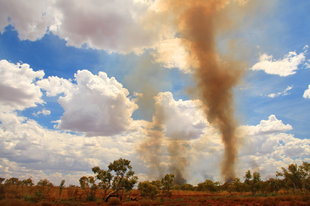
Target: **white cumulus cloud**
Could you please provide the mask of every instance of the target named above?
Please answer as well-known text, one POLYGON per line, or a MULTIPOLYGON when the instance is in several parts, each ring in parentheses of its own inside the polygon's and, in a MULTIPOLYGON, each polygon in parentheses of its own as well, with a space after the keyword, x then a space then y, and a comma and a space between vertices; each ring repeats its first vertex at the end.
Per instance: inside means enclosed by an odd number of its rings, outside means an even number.
POLYGON ((148 48, 152 47, 162 39, 162 35, 163 29, 162 25, 151 23, 146 19, 150 20, 155 13, 152 10, 149 17, 145 17, 149 13, 151 2, 147 1, 126 0, 126 1, 119 0, 111 1, 91 0, 83 2, 72 0, 50 0, 42 1, 38 0, 26 1, 12 0, 8 1, 4 0, 0 0, 0 30, 3 34, 5 26, 11 25, 17 30, 19 38, 22 40, 28 39, 34 41, 43 37, 47 32, 51 32, 63 39, 67 40, 67 45, 74 46, 79 48, 85 45, 92 48, 106 50, 112 52, 119 52, 126 53, 134 51, 138 52, 142 52, 144 48, 148 48))
POLYGON ((208 123, 204 117, 203 111, 200 109, 201 103, 199 100, 187 100, 185 101, 181 100, 175 101, 171 92, 161 92, 155 97, 156 103, 156 113, 154 117, 163 119, 163 123, 165 127, 165 136, 174 139, 189 140, 199 138, 202 133, 203 135, 203 130, 207 127, 208 123))
POLYGON ((305 51, 298 54, 295 52, 290 52, 281 59, 277 60, 274 60, 272 55, 269 55, 265 53, 261 55, 260 56, 260 61, 251 67, 251 70, 257 71, 258 70, 262 70, 266 72, 268 74, 272 74, 282 76, 287 76, 295 74, 298 69, 298 66, 304 62, 305 60, 305 51))
POLYGON ((2 34, 6 26, 10 24, 18 31, 18 35, 21 40, 29 40, 34 41, 43 37, 46 32, 51 25, 55 24, 54 18, 54 14, 52 6, 53 4, 53 0, 44 0, 46 1, 36 0, 27 1, 13 0, 8 1, 4 0, 0 0, 0 30, 2 34))
POLYGON ((309 98, 310 100, 310 86, 309 84, 308 89, 305 90, 303 96, 303 98, 309 98))
POLYGON ((291 125, 287 124, 286 125, 281 121, 283 120, 278 120, 275 115, 270 115, 268 119, 269 120, 261 120, 259 125, 254 126, 247 126, 241 129, 245 129, 250 135, 257 135, 273 133, 278 133, 288 131, 293 129, 293 127, 291 125))
POLYGON ((39 114, 44 114, 42 115, 46 116, 51 114, 51 111, 49 110, 43 109, 40 111, 35 112, 37 113, 33 112, 32 115, 38 117, 39 114))
POLYGON ((45 102, 41 99, 42 93, 40 87, 35 84, 36 79, 42 79, 44 75, 44 71, 35 71, 27 64, 19 64, 21 63, 14 64, 9 62, 5 60, 0 60, 0 103, 1 111, 6 111, 23 110, 30 107, 35 107, 39 104, 43 104, 45 102))
POLYGON ((119 134, 133 129, 134 122, 132 118, 131 119, 132 114, 138 107, 136 103, 128 97, 129 93, 127 89, 123 88, 122 84, 117 81, 114 77, 108 78, 107 74, 100 71, 98 75, 94 75, 87 70, 78 71, 75 75, 76 84, 64 79, 53 77, 36 82, 37 84, 47 91, 47 95, 52 96, 62 93, 65 95, 59 97, 58 101, 65 111, 63 115, 58 122, 57 128, 77 132, 82 132, 89 136, 107 136, 119 134))

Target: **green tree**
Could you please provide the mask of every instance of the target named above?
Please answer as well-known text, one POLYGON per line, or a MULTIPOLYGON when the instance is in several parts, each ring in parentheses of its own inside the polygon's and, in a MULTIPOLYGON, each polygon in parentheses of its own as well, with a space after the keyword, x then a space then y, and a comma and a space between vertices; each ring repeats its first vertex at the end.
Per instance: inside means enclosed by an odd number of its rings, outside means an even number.
POLYGON ((30 178, 22 180, 22 183, 26 186, 33 186, 34 184, 32 179, 30 178))
POLYGON ((88 176, 90 177, 82 176, 79 181, 80 183, 81 188, 85 191, 86 195, 86 200, 91 201, 95 201, 96 197, 96 191, 98 187, 95 182, 96 181, 94 177, 92 176, 88 176))
POLYGON ((106 197, 106 194, 108 190, 112 187, 112 184, 113 176, 109 170, 101 170, 99 166, 92 168, 92 171, 96 174, 96 178, 101 181, 98 183, 99 188, 104 190, 104 197, 106 197))
POLYGON ((59 186, 59 198, 60 198, 63 188, 64 188, 65 180, 62 180, 59 186))
POLYGON ((276 172, 276 176, 284 177, 284 180, 287 185, 288 186, 293 188, 294 192, 299 189, 302 189, 303 182, 302 181, 304 177, 304 172, 302 167, 297 167, 297 166, 296 162, 295 164, 290 164, 287 169, 283 167, 281 168, 282 170, 282 172, 276 172))
POLYGON ((250 170, 248 170, 245 175, 244 178, 245 178, 245 182, 244 183, 248 185, 251 190, 253 196, 258 191, 259 191, 261 184, 260 185, 261 180, 260 173, 258 172, 254 172, 253 175, 252 175, 250 170))
POLYGON ((305 191, 305 189, 309 190, 310 188, 310 164, 306 162, 303 162, 301 166, 299 166, 301 170, 302 176, 302 187, 305 191))
POLYGON ((163 177, 161 181, 163 193, 162 200, 164 197, 171 196, 171 192, 170 191, 173 186, 174 176, 175 178, 174 174, 166 174, 164 178, 163 177))
POLYGON ((46 196, 45 194, 49 194, 49 191, 53 185, 48 179, 41 179, 37 184, 37 185, 39 188, 39 193, 37 193, 37 198, 38 196, 40 199, 41 195, 44 199, 46 196))
POLYGON ((240 178, 236 178, 238 177, 234 178, 232 183, 234 187, 236 192, 240 192, 241 193, 246 191, 246 187, 245 189, 244 185, 240 180, 240 178))
POLYGON ((219 189, 217 187, 218 183, 214 183, 214 182, 210 180, 206 180, 205 182, 201 183, 198 184, 197 190, 200 191, 204 191, 215 192, 219 189))
POLYGON ((137 182, 138 178, 138 177, 133 174, 135 174, 133 170, 132 171, 132 166, 130 165, 131 161, 125 159, 119 158, 121 159, 116 160, 112 163, 109 164, 108 169, 108 170, 101 170, 99 166, 92 168, 92 171, 96 174, 96 178, 102 182, 99 183, 101 188, 105 188, 105 194, 108 189, 112 189, 112 192, 109 193, 105 199, 107 200, 110 196, 117 193, 118 191, 123 190, 130 191, 137 182))
POLYGON ((5 186, 14 185, 22 185, 22 181, 21 181, 17 178, 11 177, 13 178, 6 179, 4 184, 5 186))
POLYGON ((148 181, 143 181, 145 182, 139 182, 138 187, 139 192, 140 190, 140 195, 143 197, 154 199, 159 192, 159 189, 155 185, 148 181))
POLYGON ((126 192, 126 193, 125 200, 127 195, 129 200, 130 198, 131 192, 135 184, 137 183, 138 177, 134 175, 132 175, 132 176, 124 178, 123 177, 122 184, 122 185, 124 189, 126 192))
POLYGON ((194 189, 193 185, 185 183, 183 183, 181 187, 181 190, 193 191, 194 189))
POLYGON ((159 190, 161 190, 162 185, 160 180, 154 180, 150 182, 152 183, 151 184, 156 186, 158 189, 159 190))
POLYGON ((174 190, 181 190, 181 186, 177 184, 176 183, 173 187, 174 190))

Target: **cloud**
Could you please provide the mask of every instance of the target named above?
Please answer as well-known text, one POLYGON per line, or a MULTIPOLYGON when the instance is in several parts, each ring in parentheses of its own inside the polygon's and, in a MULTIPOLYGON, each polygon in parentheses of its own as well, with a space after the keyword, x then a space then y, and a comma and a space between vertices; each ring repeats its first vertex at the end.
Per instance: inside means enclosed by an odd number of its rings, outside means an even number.
POLYGON ((138 107, 136 103, 128 97, 129 93, 114 77, 108 78, 107 74, 101 71, 97 76, 86 70, 78 71, 75 75, 76 84, 70 82, 70 81, 55 77, 50 78, 38 81, 37 83, 41 88, 46 90, 48 96, 54 96, 62 93, 65 95, 59 97, 58 101, 65 111, 63 115, 58 122, 57 128, 60 129, 76 132, 82 132, 89 136, 109 136, 123 133, 134 129, 134 120, 131 118, 132 114, 138 107))
POLYGON ((51 114, 51 111, 49 110, 47 110, 43 108, 41 111, 37 111, 36 113, 34 112, 33 111, 32 115, 38 117, 39 114, 44 114, 42 115, 46 116, 51 114))
POLYGON ((291 94, 287 92, 293 88, 292 86, 288 86, 283 92, 273 93, 268 95, 268 97, 273 98, 277 96, 281 96, 279 95, 285 96, 291 94))
POLYGON ((306 100, 306 98, 310 99, 310 86, 309 84, 308 89, 305 90, 303 95, 303 99, 304 97, 306 100))
POLYGON ((181 100, 175 101, 171 92, 163 92, 165 93, 160 92, 155 98, 156 102, 156 113, 154 118, 159 118, 160 116, 163 120, 163 123, 165 127, 165 136, 173 139, 184 140, 189 140, 199 138, 202 133, 203 135, 203 130, 207 127, 208 123, 204 117, 203 111, 200 108, 202 103, 198 100, 187 100, 185 101, 181 100))
POLYGON ((42 93, 40 89, 34 82, 38 79, 42 79, 44 75, 44 71, 35 71, 27 64, 22 64, 18 63, 16 64, 10 63, 5 60, 0 60, 0 98, 1 112, 6 111, 23 110, 30 107, 35 107, 39 104, 43 104, 45 102, 41 99, 42 93))
POLYGON ((20 117, 15 113, 11 112, 0 116, 0 176, 8 178, 11 177, 27 178, 32 176, 37 181, 42 178, 48 178, 55 184, 59 184, 59 178, 53 178, 53 174, 57 176, 62 172, 62 177, 66 179, 67 184, 78 184, 78 179, 87 173, 87 176, 91 174, 91 168, 97 165, 104 168, 112 161, 121 157, 132 160, 135 160, 130 153, 134 150, 134 143, 122 140, 128 138, 139 139, 139 132, 132 132, 126 136, 104 137, 86 137, 83 135, 75 135, 55 130, 50 130, 43 127, 33 120, 28 118, 20 117), (15 119, 14 125, 9 119, 15 119), (67 173, 73 174, 68 178, 67 173))
POLYGON ((0 1, 0 29, 2 34, 6 26, 10 24, 16 29, 21 40, 29 40, 34 41, 43 37, 47 32, 51 32, 61 38, 66 40, 68 46, 74 46, 79 48, 84 46, 96 49, 101 49, 113 52, 117 52, 126 53, 134 51, 138 53, 143 52, 143 48, 150 48, 155 46, 162 38, 164 28, 159 24, 150 23, 144 19, 150 19, 156 14, 151 8, 152 2, 131 0, 123 1, 119 0, 113 1, 106 1, 90 0, 86 2, 82 2, 73 0, 49 0, 45 1, 35 0, 29 2, 14 0, 10 1, 0 1))
POLYGON ((268 119, 269 120, 261 120, 259 125, 254 126, 245 126, 241 129, 246 130, 249 135, 260 135, 265 134, 278 133, 288 131, 293 129, 291 125, 287 124, 283 124, 282 120, 278 120, 275 115, 270 115, 268 119))
POLYGON ((184 44, 189 43, 187 40, 179 38, 175 38, 171 39, 166 39, 161 42, 157 47, 156 53, 155 51, 153 55, 154 57, 156 62, 163 64, 164 67, 169 68, 178 68, 185 73, 191 73, 193 68, 197 67, 197 63, 193 62, 190 62, 190 52, 185 49, 184 44))
POLYGON ((58 76, 50 76, 37 82, 36 82, 42 89, 46 90, 46 95, 50 97, 51 96, 57 96, 58 94, 62 94, 69 95, 71 90, 72 92, 74 89, 74 85, 70 79, 69 80, 57 77, 58 76))
POLYGON ((29 40, 34 41, 43 37, 48 29, 51 25, 55 24, 54 16, 54 12, 52 7, 53 3, 53 0, 39 1, 41 0, 33 0, 30 2, 26 1, 12 0, 8 1, 2 0, 0 3, 0 29, 2 34, 6 26, 10 24, 18 31, 18 35, 21 40, 29 40))
POLYGON ((298 66, 304 62, 305 60, 305 54, 307 51, 299 53, 298 55, 296 52, 290 52, 281 59, 277 60, 274 60, 272 55, 269 55, 265 53, 261 55, 260 56, 260 62, 257 63, 250 68, 250 69, 254 71, 261 70, 265 71, 268 74, 272 74, 282 76, 287 76, 295 74, 298 69, 298 66))

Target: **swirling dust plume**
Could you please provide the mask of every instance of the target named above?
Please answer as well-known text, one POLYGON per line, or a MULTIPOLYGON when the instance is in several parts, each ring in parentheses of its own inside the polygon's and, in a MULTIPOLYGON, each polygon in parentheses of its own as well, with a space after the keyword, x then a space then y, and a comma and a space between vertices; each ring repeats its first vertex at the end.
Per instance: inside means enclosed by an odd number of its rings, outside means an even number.
MULTIPOLYGON (((203 104, 202 108, 209 123, 220 131, 224 148, 224 152, 221 167, 221 175, 227 182, 235 177, 235 166, 238 154, 236 130, 238 126, 237 118, 234 115, 234 101, 233 90, 240 82, 244 74, 246 66, 245 62, 238 59, 234 53, 238 53, 238 48, 228 46, 226 52, 219 52, 217 39, 219 35, 227 33, 238 28, 238 19, 242 19, 244 14, 250 9, 247 6, 248 1, 236 0, 192 0, 188 1, 172 0, 161 0, 160 5, 174 17, 172 23, 178 31, 178 37, 182 39, 183 44, 190 54, 187 60, 192 63, 193 78, 196 85, 192 91, 195 91, 195 95, 201 100, 203 104), (237 18, 230 18, 236 13, 237 18)), ((140 147, 143 155, 148 156, 151 165, 156 165, 159 175, 164 176, 163 171, 160 165, 160 150, 163 138, 162 130, 155 130, 148 133, 149 137, 140 147), (145 148, 148 148, 148 153, 145 148)), ((178 173, 180 181, 175 182, 179 184, 186 182, 182 175, 187 163, 185 158, 181 157, 175 161, 171 161, 172 167, 172 171, 178 173)), ((175 141, 175 145, 170 145, 168 149, 170 155, 175 154, 179 154, 180 142, 175 141)), ((157 127, 163 128, 164 116, 157 115, 156 121, 157 127)), ((157 105, 159 109, 161 105, 157 105)))

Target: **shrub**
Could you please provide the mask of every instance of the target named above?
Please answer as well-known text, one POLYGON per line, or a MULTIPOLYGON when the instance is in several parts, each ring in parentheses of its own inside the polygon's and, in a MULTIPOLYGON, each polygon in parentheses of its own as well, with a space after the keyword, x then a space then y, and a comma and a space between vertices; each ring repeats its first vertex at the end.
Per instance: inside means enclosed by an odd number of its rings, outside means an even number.
POLYGON ((27 201, 31 202, 36 203, 39 201, 38 198, 33 196, 28 193, 25 193, 24 196, 24 200, 27 201))
POLYGON ((122 203, 120 199, 115 197, 111 197, 110 199, 109 197, 108 205, 122 205, 122 203))

